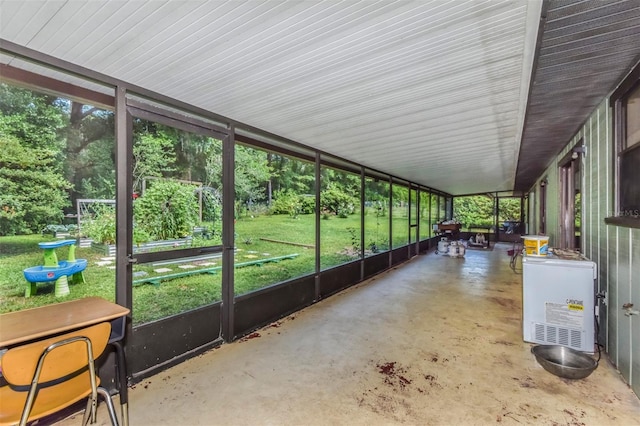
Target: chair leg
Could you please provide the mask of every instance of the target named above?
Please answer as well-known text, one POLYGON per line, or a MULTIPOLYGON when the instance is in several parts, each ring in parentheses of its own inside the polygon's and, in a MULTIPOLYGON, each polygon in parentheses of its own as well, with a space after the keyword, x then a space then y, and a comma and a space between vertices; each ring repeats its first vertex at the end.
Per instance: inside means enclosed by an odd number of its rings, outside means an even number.
POLYGON ((107 405, 108 410, 111 422, 113 426, 118 426, 118 422, 113 402, 109 393, 106 389, 102 387, 98 387, 97 389, 98 393, 102 395, 104 398, 107 405))
POLYGON ((109 342, 116 349, 117 361, 118 390, 121 407, 121 413, 123 426, 129 426, 128 405, 128 389, 127 384, 126 361, 123 347, 121 341, 109 342))
POLYGON ((89 423, 91 416, 92 398, 90 395, 87 400, 87 404, 85 410, 83 418, 82 425, 85 426, 89 423))
POLYGON ((92 398, 90 397, 91 406, 90 415, 90 423, 96 423, 97 413, 97 405, 98 401, 97 394, 92 398))

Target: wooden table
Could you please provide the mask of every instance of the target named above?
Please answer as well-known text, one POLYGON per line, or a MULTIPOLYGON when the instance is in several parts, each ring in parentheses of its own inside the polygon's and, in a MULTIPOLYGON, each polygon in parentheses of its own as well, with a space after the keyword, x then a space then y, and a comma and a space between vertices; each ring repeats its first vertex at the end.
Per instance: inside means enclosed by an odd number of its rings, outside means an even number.
POLYGON ((0 347, 7 347, 61 333, 126 316, 130 311, 126 308, 98 297, 89 297, 81 299, 39 307, 0 315, 0 347))
MULTIPOLYGON (((88 297, 86 298, 3 314, 0 315, 0 349, 13 346, 99 323, 116 320, 125 317, 131 310, 98 297, 88 297)), ((120 372, 119 383, 120 399, 124 426, 128 426, 128 392, 126 380, 126 362, 124 358, 124 351, 120 341, 123 336, 114 329, 109 342, 116 348, 118 359, 118 367, 120 372)))
POLYGON ((458 240, 460 231, 462 225, 458 223, 454 223, 452 224, 437 224, 434 230, 437 236, 446 236, 453 240, 458 240))

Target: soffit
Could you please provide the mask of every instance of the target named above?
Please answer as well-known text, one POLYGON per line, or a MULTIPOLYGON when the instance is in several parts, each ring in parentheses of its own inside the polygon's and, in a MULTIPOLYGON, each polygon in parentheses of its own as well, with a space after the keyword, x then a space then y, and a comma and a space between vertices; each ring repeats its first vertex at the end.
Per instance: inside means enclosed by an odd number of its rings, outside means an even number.
POLYGON ((528 191, 551 162, 578 131, 594 110, 631 69, 640 57, 640 4, 639 0, 617 1, 598 0, 594 1, 554 1, 549 3, 532 85, 514 189, 522 191, 528 191))

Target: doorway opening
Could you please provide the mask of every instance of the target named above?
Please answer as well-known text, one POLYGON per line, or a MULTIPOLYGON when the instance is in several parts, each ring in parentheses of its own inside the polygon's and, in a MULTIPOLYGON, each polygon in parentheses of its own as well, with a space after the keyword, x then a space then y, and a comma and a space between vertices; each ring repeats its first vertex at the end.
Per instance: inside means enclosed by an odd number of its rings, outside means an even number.
MULTIPOLYGON (((561 248, 577 250, 581 250, 581 187, 582 177, 580 163, 580 149, 573 149, 560 163, 560 207, 561 211, 560 224, 561 231, 559 244, 561 248)), ((577 146, 581 146, 580 142, 577 146)))

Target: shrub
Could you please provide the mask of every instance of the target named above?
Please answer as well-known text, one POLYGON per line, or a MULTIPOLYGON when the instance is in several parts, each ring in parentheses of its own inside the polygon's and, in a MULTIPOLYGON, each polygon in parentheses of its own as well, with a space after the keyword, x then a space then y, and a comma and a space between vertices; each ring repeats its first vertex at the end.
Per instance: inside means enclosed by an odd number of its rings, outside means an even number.
POLYGON ((97 205, 93 217, 84 224, 82 229, 83 233, 96 242, 102 244, 114 244, 116 239, 116 215, 114 207, 103 205, 97 205))
POLYGON ((180 238, 190 235, 193 229, 198 223, 198 214, 199 208, 197 198, 194 194, 194 187, 170 180, 154 181, 142 196, 135 200, 134 211, 137 225, 154 240, 162 240, 180 238))
POLYGON ((274 192, 274 198, 271 205, 271 214, 287 214, 290 216, 295 218, 300 212, 302 204, 300 199, 300 195, 289 189, 278 191, 274 192))
POLYGON ((356 199, 337 187, 333 187, 321 192, 320 197, 320 206, 322 211, 328 211, 335 214, 339 217, 346 218, 348 215, 353 214, 358 203, 356 199))
POLYGON ((253 203, 248 206, 248 212, 252 217, 264 215, 269 213, 269 210, 267 205, 263 203, 253 203))
POLYGON ((70 224, 68 225, 63 225, 49 224, 40 232, 44 235, 50 235, 54 236, 61 234, 66 233, 70 235, 74 235, 77 234, 77 225, 70 224))
POLYGON ((315 213, 316 205, 316 200, 314 195, 300 195, 300 214, 311 214, 315 213))

